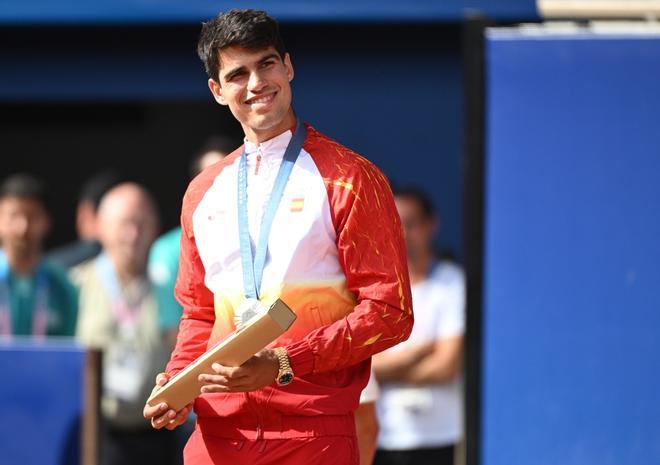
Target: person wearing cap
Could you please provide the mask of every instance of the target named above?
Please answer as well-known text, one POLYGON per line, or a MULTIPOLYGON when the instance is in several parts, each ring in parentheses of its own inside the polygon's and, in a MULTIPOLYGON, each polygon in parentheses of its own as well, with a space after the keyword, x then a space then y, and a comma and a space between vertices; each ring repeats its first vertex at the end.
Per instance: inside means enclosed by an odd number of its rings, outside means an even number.
MULTIPOLYGON (((202 391, 193 404, 198 422, 183 454, 186 464, 327 464, 358 465, 359 459, 354 418, 360 395, 369 378, 371 356, 408 338, 413 322, 411 294, 401 225, 387 179, 372 163, 303 122, 292 107, 293 64, 279 34, 277 22, 260 10, 231 10, 204 24, 197 49, 209 76, 208 85, 215 100, 229 109, 245 131, 243 146, 193 179, 183 199, 180 266, 175 293, 184 308, 176 345, 164 373, 158 376, 156 389, 237 327, 246 314, 263 310, 280 297, 298 316, 290 330, 238 368, 213 364, 213 373, 201 375, 202 391)), ((176 412, 163 403, 143 408, 153 427, 173 429, 185 421, 192 404, 176 412)))

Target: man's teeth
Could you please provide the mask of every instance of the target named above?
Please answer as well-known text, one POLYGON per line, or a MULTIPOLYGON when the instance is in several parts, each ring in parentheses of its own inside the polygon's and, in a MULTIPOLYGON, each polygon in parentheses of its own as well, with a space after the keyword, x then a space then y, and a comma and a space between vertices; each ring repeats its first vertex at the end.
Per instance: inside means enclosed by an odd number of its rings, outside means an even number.
POLYGON ((256 99, 252 99, 248 102, 251 104, 265 103, 269 102, 272 98, 274 96, 270 95, 268 96, 263 97, 256 99))

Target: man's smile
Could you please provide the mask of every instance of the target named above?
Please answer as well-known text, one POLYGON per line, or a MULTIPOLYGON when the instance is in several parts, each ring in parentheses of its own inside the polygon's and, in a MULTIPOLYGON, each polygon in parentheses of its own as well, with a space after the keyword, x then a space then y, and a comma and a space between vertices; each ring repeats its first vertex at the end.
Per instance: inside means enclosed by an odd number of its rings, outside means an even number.
POLYGON ((269 92, 271 93, 263 94, 259 95, 246 100, 245 103, 246 104, 254 106, 266 105, 271 103, 274 99, 277 92, 269 92))

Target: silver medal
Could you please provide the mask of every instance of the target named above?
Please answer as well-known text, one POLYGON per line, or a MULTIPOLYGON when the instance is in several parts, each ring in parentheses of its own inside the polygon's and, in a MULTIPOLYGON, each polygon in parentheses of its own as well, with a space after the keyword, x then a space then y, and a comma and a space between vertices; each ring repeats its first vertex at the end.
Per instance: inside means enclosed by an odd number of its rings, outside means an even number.
POLYGON ((240 305, 235 312, 234 317, 234 323, 237 328, 247 323, 251 319, 260 314, 264 311, 264 308, 258 300, 253 298, 246 298, 240 305))

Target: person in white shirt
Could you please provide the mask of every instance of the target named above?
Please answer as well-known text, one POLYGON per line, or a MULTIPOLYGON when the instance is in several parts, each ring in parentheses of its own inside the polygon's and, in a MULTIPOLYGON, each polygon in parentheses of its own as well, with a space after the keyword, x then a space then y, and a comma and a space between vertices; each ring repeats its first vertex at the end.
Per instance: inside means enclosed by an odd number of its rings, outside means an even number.
POLYGON ((412 188, 395 191, 396 206, 403 224, 412 289, 415 323, 409 340, 373 357, 373 367, 381 387, 381 394, 377 407, 380 430, 375 465, 439 464, 453 464, 454 446, 462 437, 462 403, 461 368, 464 327, 465 288, 464 275, 460 267, 448 261, 438 261, 433 253, 432 239, 439 224, 431 204, 424 192, 412 188))
POLYGON ((376 448, 377 438, 379 429, 376 410, 376 403, 380 394, 380 390, 375 376, 372 370, 368 383, 360 395, 360 403, 355 412, 355 417, 356 431, 360 458, 359 465, 372 465, 376 448))

